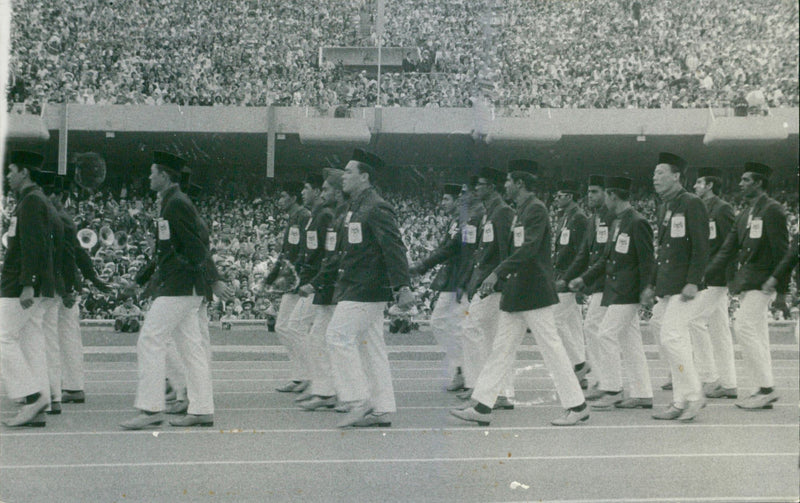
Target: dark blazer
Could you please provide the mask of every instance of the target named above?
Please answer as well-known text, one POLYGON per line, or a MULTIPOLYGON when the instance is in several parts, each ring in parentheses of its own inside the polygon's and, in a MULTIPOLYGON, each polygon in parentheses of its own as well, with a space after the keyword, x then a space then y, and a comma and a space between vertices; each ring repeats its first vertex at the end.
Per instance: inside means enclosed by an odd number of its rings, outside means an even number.
POLYGON ((455 292, 463 290, 466 286, 465 273, 465 263, 470 261, 470 255, 477 243, 477 227, 479 222, 467 220, 460 223, 460 216, 452 218, 438 246, 430 255, 421 261, 425 272, 437 265, 442 264, 430 286, 432 290, 437 291, 455 292))
MULTIPOLYGON (((788 284, 791 271, 797 267, 799 258, 798 255, 798 234, 795 234, 792 238, 786 254, 773 272, 772 275, 779 283, 784 282, 788 284)), ((800 278, 796 279, 796 283, 800 286, 800 278)), ((800 269, 798 269, 798 273, 800 273, 800 269)))
POLYGON ((8 231, 8 244, 0 276, 0 297, 19 297, 26 286, 32 286, 36 297, 54 297, 56 288, 56 281, 54 265, 55 241, 53 220, 49 202, 39 186, 31 185, 26 187, 20 192, 18 202, 12 217, 8 231))
POLYGON ((518 205, 515 220, 512 225, 510 244, 510 255, 498 265, 494 272, 500 278, 507 279, 502 289, 500 309, 507 312, 527 311, 546 307, 558 303, 558 297, 556 293, 551 258, 551 245, 552 235, 550 227, 548 210, 543 203, 532 194, 528 194, 518 205))
POLYGON ((708 214, 705 206, 699 197, 680 189, 679 193, 671 200, 660 205, 657 213, 658 237, 657 265, 652 283, 655 287, 655 294, 660 297, 679 294, 687 284, 696 284, 698 288, 702 287, 704 273, 708 262, 709 236, 708 214))
POLYGON ((393 297, 393 289, 410 285, 406 249, 399 232, 394 209, 378 195, 374 188, 369 187, 355 197, 350 203, 344 222, 344 229, 347 235, 343 236, 339 275, 334 296, 334 301, 379 302, 391 301, 393 297))
MULTIPOLYGON (((484 204, 486 212, 478 227, 478 242, 473 258, 473 265, 468 284, 468 293, 470 297, 479 289, 482 283, 497 266, 508 256, 511 225, 514 215, 513 209, 503 201, 499 194, 495 193, 484 204)), ((495 290, 500 291, 502 287, 502 282, 498 282, 495 290)))
MULTIPOLYGON (((734 223, 735 215, 733 207, 728 203, 716 196, 714 196, 705 202, 709 216, 709 262, 711 262, 719 251, 728 235, 734 223)), ((714 274, 710 275, 706 275, 705 280, 706 285, 711 286, 726 286, 733 280, 736 269, 735 264, 732 260, 725 269, 714 274)))
MULTIPOLYGON (((608 243, 611 238, 610 229, 610 216, 607 208, 604 204, 590 219, 585 235, 572 263, 562 276, 563 280, 568 283, 582 274, 601 258, 608 243)), ((588 294, 603 292, 604 286, 604 275, 600 274, 590 281, 584 278, 585 285, 584 292, 588 294)))
POLYGON ((568 269, 577 254, 586 234, 589 223, 588 218, 575 203, 572 203, 559 218, 557 226, 554 233, 555 244, 554 259, 553 258, 556 279, 560 279, 568 269))
POLYGON ((143 285, 152 279, 155 289, 155 296, 190 296, 196 294, 207 298, 211 298, 211 288, 216 276, 209 250, 209 239, 208 228, 188 196, 181 191, 175 184, 165 192, 161 204, 161 214, 156 223, 156 246, 155 265, 145 266, 136 276, 137 283, 143 285))
POLYGON ((335 304, 334 299, 335 284, 338 277, 340 259, 343 245, 344 231, 344 221, 348 206, 346 202, 334 209, 332 219, 325 233, 324 249, 325 253, 317 274, 310 280, 310 284, 315 287, 315 294, 312 304, 321 305, 330 305, 335 304))
POLYGON ((76 290, 80 291, 81 287, 81 283, 76 260, 77 247, 81 248, 77 239, 77 230, 71 217, 61 208, 55 208, 56 214, 61 224, 63 232, 63 240, 61 248, 61 264, 60 269, 64 290, 62 294, 69 294, 76 290))
POLYGON ((313 210, 310 218, 303 229, 303 237, 298 258, 297 272, 299 277, 299 285, 308 284, 314 276, 319 272, 325 252, 325 240, 327 231, 331 224, 333 217, 333 210, 330 205, 319 204, 313 210))
POLYGON ((604 287, 601 305, 606 306, 618 304, 639 304, 643 290, 648 286, 655 265, 653 231, 647 219, 630 207, 621 213, 611 226, 609 239, 602 257, 592 265, 582 277, 585 283, 594 282, 600 276, 604 276, 604 287))
POLYGON ((299 264, 302 248, 304 245, 304 230, 311 216, 310 211, 301 205, 295 205, 289 212, 287 220, 287 225, 284 231, 280 257, 289 261, 297 269, 299 264))
MULTIPOLYGON (((788 231, 784 209, 779 203, 763 194, 754 203, 750 209, 741 212, 721 248, 705 273, 712 276, 734 260, 738 261, 739 268, 730 286, 731 294, 749 290, 760 290, 763 283, 770 277, 786 254, 788 246, 788 231)), ((776 288, 779 293, 785 293, 788 288, 788 278, 781 278, 776 288)))

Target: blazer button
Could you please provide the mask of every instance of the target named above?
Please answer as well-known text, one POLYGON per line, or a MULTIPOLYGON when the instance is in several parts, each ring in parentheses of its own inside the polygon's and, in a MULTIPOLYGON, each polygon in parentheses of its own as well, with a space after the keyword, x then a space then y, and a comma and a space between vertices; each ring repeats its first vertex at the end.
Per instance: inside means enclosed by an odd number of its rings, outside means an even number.
POLYGON ((667 259, 666 258, 665 263, 669 263, 669 259, 667 259))

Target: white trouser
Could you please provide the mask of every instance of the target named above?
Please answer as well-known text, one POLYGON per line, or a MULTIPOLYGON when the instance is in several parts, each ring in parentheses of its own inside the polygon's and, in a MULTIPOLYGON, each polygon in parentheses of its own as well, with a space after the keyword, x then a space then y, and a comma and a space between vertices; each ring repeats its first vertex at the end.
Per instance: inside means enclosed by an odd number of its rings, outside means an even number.
POLYGON ((308 376, 304 376, 304 365, 302 359, 302 354, 299 347, 298 334, 291 329, 290 320, 294 310, 301 298, 298 294, 282 294, 276 319, 275 329, 277 337, 283 346, 286 347, 291 365, 291 379, 297 381, 303 380, 308 376))
POLYGON ((293 369, 294 379, 299 380, 309 380, 311 377, 308 358, 308 343, 307 338, 313 324, 314 319, 313 300, 313 295, 309 295, 298 299, 287 322, 287 330, 291 335, 294 347, 293 364, 293 369))
POLYGON ((582 363, 586 361, 586 356, 583 329, 583 321, 580 306, 576 303, 576 293, 558 293, 559 303, 553 306, 554 310, 554 316, 557 321, 556 325, 558 333, 562 340, 572 366, 582 363))
POLYGON ((653 308, 653 314, 650 322, 653 333, 658 335, 661 352, 668 362, 673 384, 673 402, 680 407, 684 407, 687 401, 693 401, 702 399, 701 383, 694 364, 691 340, 689 332, 689 320, 698 316, 702 305, 697 297, 689 301, 683 301, 680 294, 663 297, 653 308))
POLYGON ((516 352, 522 341, 528 327, 533 332, 537 346, 554 381, 555 387, 564 408, 571 408, 584 403, 584 396, 561 339, 556 331, 553 305, 539 309, 512 313, 500 311, 497 332, 491 352, 481 372, 472 394, 472 398, 489 407, 493 406, 500 390, 503 379, 513 366, 516 356, 516 352))
POLYGON ((590 295, 585 320, 584 318, 583 327, 586 343, 586 355, 593 372, 589 374, 593 382, 599 382, 602 377, 604 363, 601 359, 598 352, 597 341, 600 325, 607 311, 607 307, 601 305, 603 293, 597 292, 590 295))
MULTIPOLYGON (((497 327, 500 311, 499 306, 501 295, 498 291, 482 298, 474 294, 468 309, 468 315, 464 321, 463 342, 464 365, 463 370, 466 388, 473 389, 491 351, 497 331, 497 327)), ((499 393, 509 398, 514 396, 513 375, 513 364, 508 373, 503 379, 499 393)))
POLYGON ((139 379, 135 407, 143 411, 163 411, 165 404, 164 383, 165 379, 166 339, 173 336, 182 361, 186 369, 187 390, 189 402, 188 414, 213 414, 214 410, 210 363, 210 343, 208 336, 206 313, 202 312, 202 297, 196 296, 156 297, 146 316, 139 337, 137 348, 139 379), (205 329, 201 329, 201 323, 205 323, 205 329))
POLYGON ((737 340, 741 347, 744 367, 753 378, 753 383, 757 388, 774 386, 770 348, 768 324, 768 308, 775 295, 768 295, 758 290, 748 290, 739 295, 739 307, 735 314, 734 327, 737 340))
POLYGON ((59 318, 59 305, 63 305, 61 297, 57 295, 54 298, 42 298, 42 304, 44 308, 44 313, 42 319, 42 331, 45 337, 47 366, 47 370, 51 400, 55 402, 61 402, 61 355, 58 326, 59 318))
POLYGON ((313 323, 307 339, 308 359, 311 381, 310 393, 319 396, 331 396, 335 394, 335 389, 331 367, 330 351, 325 338, 326 331, 335 309, 335 305, 312 305, 311 310, 314 316, 313 323))
POLYGON ((182 359, 179 354, 175 337, 167 337, 165 340, 165 374, 172 388, 176 393, 176 400, 184 401, 188 399, 187 394, 186 369, 182 359))
POLYGON ((0 370, 7 395, 10 399, 15 400, 38 392, 49 398, 49 388, 45 337, 42 331, 42 319, 45 309, 41 298, 35 298, 32 306, 26 309, 22 308, 17 297, 9 298, 0 298, 0 370))
POLYGON ((331 362, 337 395, 342 402, 369 400, 376 412, 396 412, 396 406, 387 352, 383 332, 383 313, 387 302, 365 302, 343 301, 336 306, 326 332, 326 339, 331 351, 331 362))
POLYGON ((78 298, 71 308, 64 307, 63 301, 59 303, 58 314, 58 331, 60 339, 61 385, 61 389, 73 391, 79 391, 84 389, 84 359, 79 317, 80 311, 78 298))
POLYGON ((443 291, 438 293, 438 298, 431 314, 430 323, 433 335, 439 345, 445 352, 445 363, 447 370, 447 375, 451 376, 455 374, 457 367, 463 367, 464 360, 463 347, 461 339, 462 326, 466 317, 467 309, 465 302, 456 300, 457 292, 447 292, 443 291))
POLYGON ((737 383, 734 362, 734 351, 731 331, 729 326, 728 305, 728 287, 711 286, 698 293, 698 300, 703 306, 698 317, 690 320, 689 325, 692 341, 695 365, 697 369, 701 382, 710 383, 719 380, 721 385, 725 388, 737 388, 737 383))
POLYGON ((643 346, 638 313, 639 304, 609 305, 600 327, 597 343, 599 355, 598 359, 603 362, 599 385, 599 390, 615 392, 623 389, 621 353, 628 367, 628 374, 630 379, 628 396, 635 398, 653 398, 648 366, 643 346))

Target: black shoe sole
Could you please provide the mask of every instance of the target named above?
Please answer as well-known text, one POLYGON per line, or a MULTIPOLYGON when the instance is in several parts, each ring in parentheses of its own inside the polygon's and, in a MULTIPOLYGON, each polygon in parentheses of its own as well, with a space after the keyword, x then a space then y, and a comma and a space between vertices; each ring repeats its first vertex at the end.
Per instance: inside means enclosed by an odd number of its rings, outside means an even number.
POLYGON ((512 405, 495 406, 494 405, 493 410, 514 410, 515 408, 516 407, 512 404, 512 405))
POLYGON ((85 399, 75 399, 69 400, 71 399, 65 399, 67 400, 62 399, 62 403, 72 403, 81 404, 85 403, 85 399))
POLYGON ((653 405, 651 404, 649 405, 639 405, 632 407, 622 407, 615 405, 614 408, 622 410, 644 409, 653 409, 653 405))
POLYGON ((355 428, 359 428, 384 427, 391 427, 392 422, 379 422, 381 423, 376 423, 368 425, 354 425, 351 427, 355 428))
POLYGON ((773 405, 772 404, 768 404, 758 408, 747 408, 737 405, 737 407, 743 410, 766 410, 773 409, 773 405))
POLYGON ((46 414, 51 415, 59 415, 61 414, 61 410, 49 410, 51 411, 46 411, 46 414))
POLYGON ((202 423, 195 423, 190 425, 186 425, 176 424, 170 423, 170 426, 177 427, 213 427, 214 423, 212 422, 204 422, 202 423))

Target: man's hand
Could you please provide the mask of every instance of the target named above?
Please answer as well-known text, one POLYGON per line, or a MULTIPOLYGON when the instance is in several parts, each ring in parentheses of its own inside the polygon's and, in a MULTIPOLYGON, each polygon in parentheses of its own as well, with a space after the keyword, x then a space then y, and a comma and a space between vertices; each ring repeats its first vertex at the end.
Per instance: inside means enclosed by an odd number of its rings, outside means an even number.
POLYGON ((407 310, 411 308, 414 304, 416 302, 416 298, 412 291, 406 287, 401 289, 398 295, 397 305, 399 309, 403 310, 407 310))
POLYGON ((648 309, 652 308, 655 302, 655 293, 653 288, 648 286, 644 290, 641 295, 640 300, 641 304, 648 309))
POLYGON ((63 296, 62 298, 62 302, 65 308, 70 309, 74 306, 77 299, 75 293, 70 293, 68 294, 63 296))
POLYGON ((777 284, 777 279, 773 277, 769 277, 762 285, 761 289, 764 294, 771 295, 775 293, 777 284))
POLYGON ((582 290, 585 288, 585 284, 584 280, 580 277, 578 277, 570 281, 569 285, 569 289, 573 292, 577 292, 582 290))
POLYGON ((96 289, 103 293, 109 293, 113 290, 109 284, 98 278, 94 281, 92 283, 96 289))
POLYGON ((698 287, 694 284, 686 284, 681 292, 681 301, 687 302, 694 299, 697 295, 698 291, 698 287))
POLYGON ((560 293, 568 291, 567 290, 567 286, 566 282, 562 279, 560 279, 555 282, 555 286, 556 292, 560 293))
POLYGON ((214 294, 221 300, 226 302, 232 299, 234 295, 234 291, 233 288, 222 281, 216 281, 212 286, 212 290, 214 294))
POLYGON ((303 285, 298 288, 298 294, 302 297, 306 297, 314 294, 315 290, 313 286, 312 285, 307 283, 303 285))
POLYGON ((494 288, 498 280, 497 276, 493 271, 483 282, 481 285, 480 290, 481 297, 488 296, 494 292, 494 288))
POLYGON ((409 267, 409 273, 412 275, 417 275, 421 274, 424 268, 423 264, 419 261, 413 261, 409 267))
POLYGON ((23 309, 27 309, 31 307, 34 303, 34 290, 33 286, 25 286, 23 289, 19 299, 20 304, 23 309))

